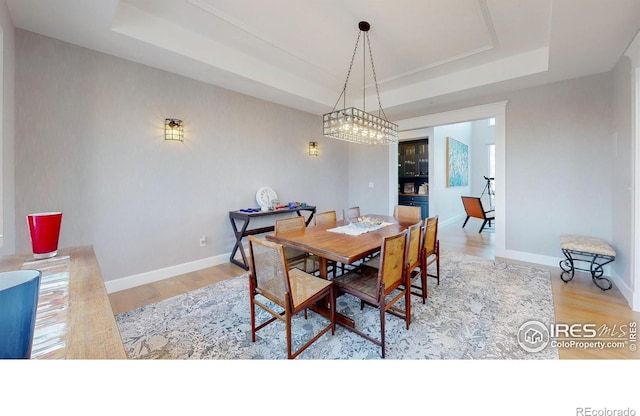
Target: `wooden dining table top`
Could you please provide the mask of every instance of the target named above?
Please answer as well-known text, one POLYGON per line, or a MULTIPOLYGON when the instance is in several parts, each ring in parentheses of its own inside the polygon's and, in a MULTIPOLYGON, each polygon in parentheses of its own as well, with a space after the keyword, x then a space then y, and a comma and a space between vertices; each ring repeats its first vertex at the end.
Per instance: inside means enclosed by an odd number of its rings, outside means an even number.
POLYGON ((392 216, 370 214, 366 217, 374 217, 391 224, 376 230, 367 232, 356 236, 338 233, 326 230, 349 224, 343 219, 331 224, 319 225, 310 225, 302 230, 288 231, 265 235, 267 240, 275 242, 307 252, 314 254, 322 258, 345 264, 351 264, 367 256, 380 250, 383 238, 403 231, 412 225, 411 221, 398 220, 392 216))

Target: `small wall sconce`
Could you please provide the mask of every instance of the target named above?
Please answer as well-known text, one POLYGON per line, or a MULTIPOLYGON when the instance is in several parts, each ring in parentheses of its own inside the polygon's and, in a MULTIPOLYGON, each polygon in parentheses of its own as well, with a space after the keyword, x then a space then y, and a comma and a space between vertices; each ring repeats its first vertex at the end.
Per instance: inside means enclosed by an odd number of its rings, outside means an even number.
POLYGON ((173 140, 182 142, 184 138, 183 131, 183 121, 178 119, 171 119, 167 118, 169 119, 165 119, 165 140, 173 140))
POLYGON ((318 142, 309 142, 309 155, 312 156, 318 156, 319 153, 318 148, 318 142))

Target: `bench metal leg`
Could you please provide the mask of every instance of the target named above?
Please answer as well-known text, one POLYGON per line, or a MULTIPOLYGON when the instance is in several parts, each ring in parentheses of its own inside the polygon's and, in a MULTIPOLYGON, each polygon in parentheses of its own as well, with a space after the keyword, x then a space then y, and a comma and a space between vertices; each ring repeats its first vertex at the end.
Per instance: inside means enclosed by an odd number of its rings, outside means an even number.
POLYGON ((560 276, 563 282, 567 283, 573 279, 576 270, 587 271, 591 273, 593 283, 599 288, 604 291, 608 290, 612 288, 612 283, 610 279, 602 276, 604 272, 603 266, 610 263, 615 260, 615 256, 609 256, 572 250, 562 249, 563 254, 565 255, 566 259, 560 261, 559 266, 563 271, 560 276), (575 265, 576 261, 589 262, 589 268, 580 268, 575 265), (565 278, 565 274, 570 274, 568 278, 565 278))

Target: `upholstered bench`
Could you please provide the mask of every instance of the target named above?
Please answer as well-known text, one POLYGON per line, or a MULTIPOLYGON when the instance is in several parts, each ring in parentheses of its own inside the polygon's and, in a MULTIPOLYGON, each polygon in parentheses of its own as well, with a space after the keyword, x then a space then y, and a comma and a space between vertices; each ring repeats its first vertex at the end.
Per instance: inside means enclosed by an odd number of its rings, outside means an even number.
POLYGON ((560 235, 560 242, 561 249, 566 258, 560 262, 559 266, 563 271, 560 278, 566 283, 572 280, 576 270, 590 271, 594 284, 602 290, 609 290, 612 286, 611 280, 602 276, 604 271, 603 266, 614 261, 616 254, 613 248, 605 241, 601 239, 593 237, 577 235, 560 235), (580 268, 575 265, 576 260, 589 263, 589 268, 580 268), (565 278, 565 274, 570 274, 569 278, 565 278))

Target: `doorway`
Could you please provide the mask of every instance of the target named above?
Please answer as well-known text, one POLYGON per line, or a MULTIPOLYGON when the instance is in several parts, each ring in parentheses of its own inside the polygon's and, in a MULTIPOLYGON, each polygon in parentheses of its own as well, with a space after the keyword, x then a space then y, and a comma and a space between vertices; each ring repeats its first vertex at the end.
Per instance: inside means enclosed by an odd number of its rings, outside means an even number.
MULTIPOLYGON (((448 125, 468 121, 487 119, 495 119, 494 127, 495 141, 494 145, 495 165, 495 177, 494 184, 496 189, 505 190, 504 186, 506 174, 505 169, 506 114, 506 107, 508 100, 495 103, 412 118, 399 121, 400 133, 400 140, 408 140, 414 137, 426 136, 436 126, 448 125)), ((508 226, 506 222, 506 204, 504 192, 497 192, 494 199, 496 224, 495 229, 495 257, 506 257, 506 231, 508 226)), ((397 187, 396 177, 389 184, 390 188, 397 187)), ((395 149, 390 149, 390 152, 394 152, 393 159, 396 159, 395 149)))

